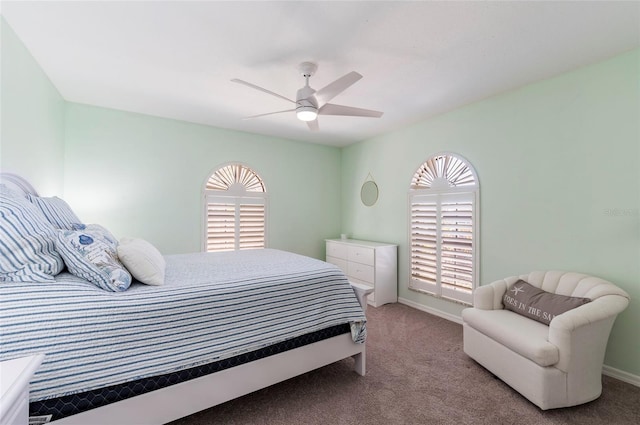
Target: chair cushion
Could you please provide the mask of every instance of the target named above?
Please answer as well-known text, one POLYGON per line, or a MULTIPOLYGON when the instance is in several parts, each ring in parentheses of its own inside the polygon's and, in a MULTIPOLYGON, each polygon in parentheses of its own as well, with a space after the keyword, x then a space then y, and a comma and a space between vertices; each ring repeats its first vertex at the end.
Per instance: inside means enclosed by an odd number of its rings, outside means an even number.
POLYGON ((462 318, 468 325, 515 352, 543 367, 556 364, 559 359, 559 352, 557 347, 548 341, 549 327, 543 324, 508 310, 482 310, 474 308, 468 308, 462 311, 462 318))

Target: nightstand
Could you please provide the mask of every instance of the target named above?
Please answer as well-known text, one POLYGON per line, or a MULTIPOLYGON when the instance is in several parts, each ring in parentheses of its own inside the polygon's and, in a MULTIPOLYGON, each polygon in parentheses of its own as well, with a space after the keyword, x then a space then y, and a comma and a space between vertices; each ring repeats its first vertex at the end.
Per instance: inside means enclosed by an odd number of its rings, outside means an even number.
POLYGON ((355 293, 356 297, 366 315, 367 304, 368 305, 367 299, 368 295, 374 292, 374 288, 370 286, 363 284, 353 282, 349 281, 350 284, 355 293))
POLYGON ((27 425, 29 421, 29 382, 44 359, 44 354, 30 356, 11 360, 4 361, 0 363, 0 425, 27 425))

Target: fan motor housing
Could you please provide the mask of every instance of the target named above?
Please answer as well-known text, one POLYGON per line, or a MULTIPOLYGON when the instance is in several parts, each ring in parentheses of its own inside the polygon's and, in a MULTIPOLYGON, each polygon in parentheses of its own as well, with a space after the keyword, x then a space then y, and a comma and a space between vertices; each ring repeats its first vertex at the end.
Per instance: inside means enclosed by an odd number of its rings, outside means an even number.
POLYGON ((309 106, 318 107, 317 102, 314 96, 315 90, 307 85, 297 91, 296 102, 299 106, 302 102, 306 102, 304 106, 309 106))

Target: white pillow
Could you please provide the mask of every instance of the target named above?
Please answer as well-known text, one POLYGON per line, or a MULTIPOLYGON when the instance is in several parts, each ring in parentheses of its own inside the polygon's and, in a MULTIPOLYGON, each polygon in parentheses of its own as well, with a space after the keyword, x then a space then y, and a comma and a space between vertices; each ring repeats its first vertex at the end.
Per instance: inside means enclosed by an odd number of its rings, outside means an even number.
POLYGON ((119 242, 117 249, 118 257, 134 278, 143 283, 150 285, 164 285, 165 271, 166 264, 163 256, 152 244, 142 239, 132 238, 122 238, 119 242))

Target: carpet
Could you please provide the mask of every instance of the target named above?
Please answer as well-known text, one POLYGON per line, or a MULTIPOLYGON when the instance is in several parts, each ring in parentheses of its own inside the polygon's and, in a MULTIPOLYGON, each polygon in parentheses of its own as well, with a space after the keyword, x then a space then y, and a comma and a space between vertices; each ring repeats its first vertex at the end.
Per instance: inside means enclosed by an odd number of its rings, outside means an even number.
POLYGON ((363 378, 352 371, 353 359, 347 359, 173 422, 172 425, 296 424, 432 424, 436 425, 481 424, 524 424, 528 425, 565 424, 587 425, 616 424, 640 424, 640 388, 603 375, 603 394, 599 399, 580 406, 542 411, 464 354, 462 347, 462 326, 401 304, 388 304, 377 308, 368 307, 367 374, 363 378))

